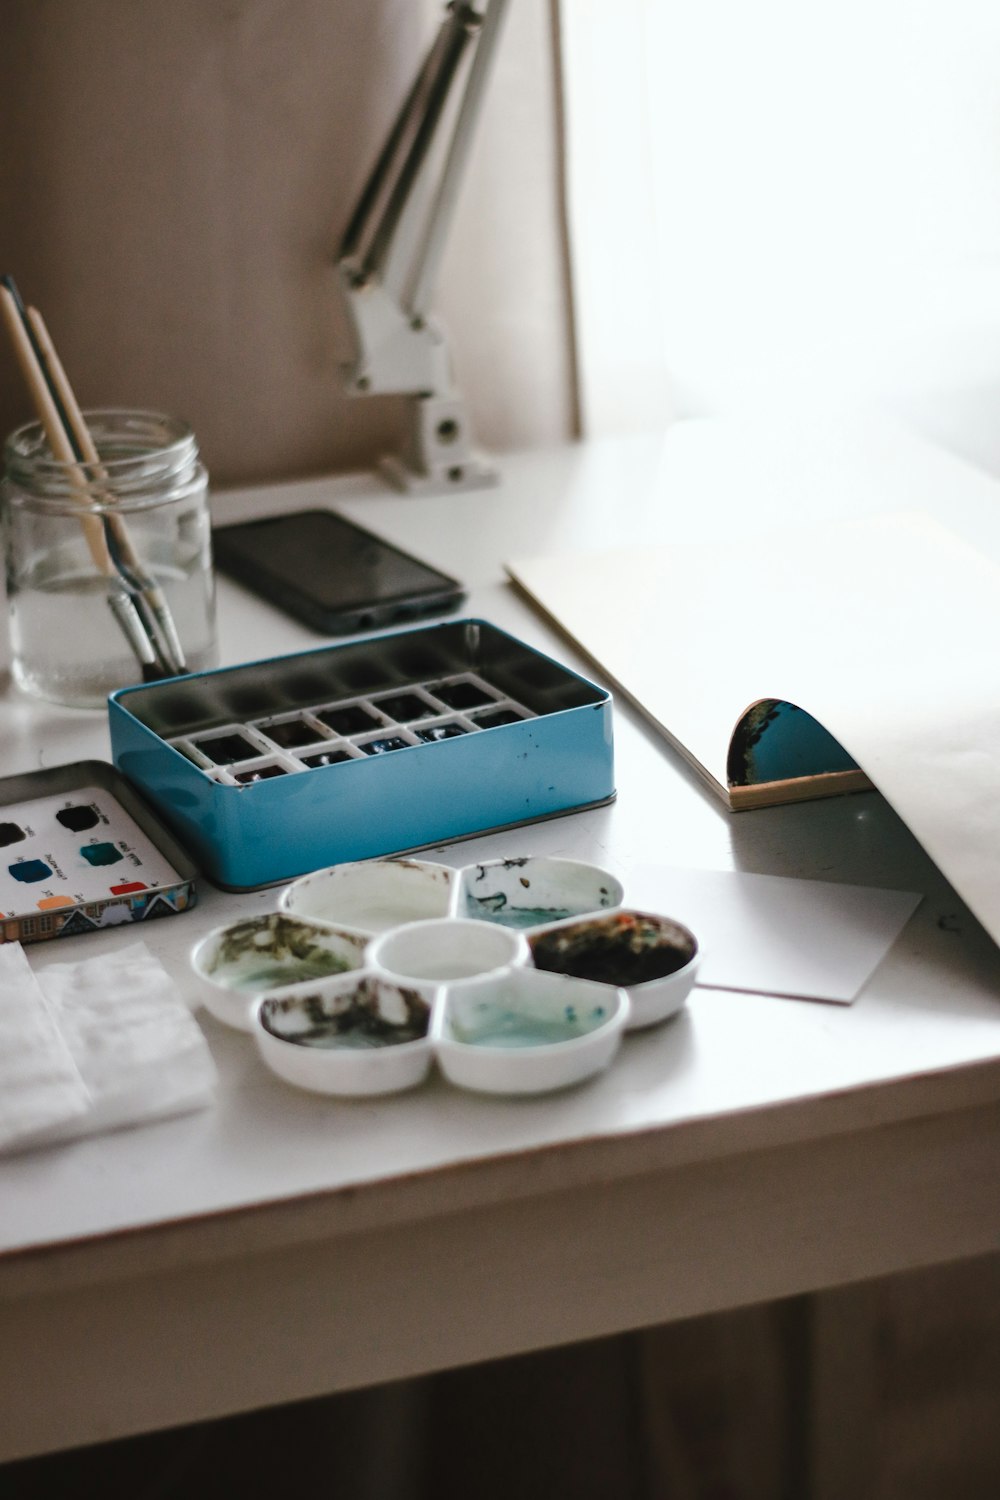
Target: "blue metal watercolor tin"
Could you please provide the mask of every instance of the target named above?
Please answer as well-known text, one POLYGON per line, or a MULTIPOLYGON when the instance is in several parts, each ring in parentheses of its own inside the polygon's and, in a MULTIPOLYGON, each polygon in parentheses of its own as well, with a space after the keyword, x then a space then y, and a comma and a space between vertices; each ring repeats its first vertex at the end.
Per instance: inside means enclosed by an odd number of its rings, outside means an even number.
POLYGON ((225 889, 245 890, 289 880, 327 865, 414 850, 607 802, 614 796, 611 694, 485 621, 458 620, 117 691, 108 699, 113 762, 156 808, 213 881, 225 889))

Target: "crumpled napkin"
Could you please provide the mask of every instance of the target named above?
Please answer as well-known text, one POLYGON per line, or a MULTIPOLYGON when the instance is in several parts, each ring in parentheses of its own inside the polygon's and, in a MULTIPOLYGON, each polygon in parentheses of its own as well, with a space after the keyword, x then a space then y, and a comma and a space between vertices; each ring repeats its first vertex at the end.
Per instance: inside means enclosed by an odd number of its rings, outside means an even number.
MULTIPOLYGON (((17 1094, 12 1094, 5 1119, 7 1139, 20 1146, 50 1143, 201 1108, 211 1102, 217 1080, 216 1069, 203 1034, 162 965, 140 941, 114 952, 79 962, 54 963, 41 971, 34 981, 62 1048, 62 1061, 68 1053, 87 1098, 83 1109, 66 1105, 61 1116, 56 1116, 55 1087, 44 1089, 44 1105, 51 1118, 38 1124, 40 1090, 34 1090, 35 1109, 31 1119, 17 1109, 17 1094)), ((55 1067, 57 1048, 52 1046, 50 1066, 55 1067)), ((0 1097, 5 1092, 0 1074, 0 1097)), ((31 997, 37 1011, 39 997, 31 997)))

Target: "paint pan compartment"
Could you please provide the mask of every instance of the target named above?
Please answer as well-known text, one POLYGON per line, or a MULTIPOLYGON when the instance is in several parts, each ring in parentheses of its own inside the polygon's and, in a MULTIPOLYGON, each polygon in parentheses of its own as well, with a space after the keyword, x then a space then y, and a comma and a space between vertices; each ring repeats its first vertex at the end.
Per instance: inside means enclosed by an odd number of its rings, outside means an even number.
POLYGON ((184 849, 112 765, 96 759, 0 779, 0 942, 31 942, 83 933, 183 912, 195 904, 194 867, 184 849))
POLYGON ((487 622, 463 619, 118 691, 108 701, 114 763, 152 802, 212 880, 225 889, 242 890, 283 882, 324 866, 415 850, 600 804, 614 797, 611 694, 487 622))

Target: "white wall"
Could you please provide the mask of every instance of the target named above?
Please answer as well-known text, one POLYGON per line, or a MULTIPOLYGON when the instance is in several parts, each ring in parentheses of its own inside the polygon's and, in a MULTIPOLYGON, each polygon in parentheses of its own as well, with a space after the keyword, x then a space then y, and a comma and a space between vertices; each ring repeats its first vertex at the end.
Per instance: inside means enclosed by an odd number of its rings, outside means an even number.
POLYGON ((1000 470, 1000 9, 993 0, 757 0, 622 0, 614 18, 592 0, 564 0, 570 115, 571 213, 591 427, 620 420, 629 323, 641 325, 643 346, 636 351, 634 420, 649 416, 648 367, 658 361, 667 385, 654 393, 660 412, 775 410, 873 403, 902 414, 921 430, 1000 470), (602 194, 612 208, 614 270, 593 239, 602 194), (631 314, 614 331, 602 326, 623 283, 631 314), (632 204, 621 203, 626 178, 632 204), (601 374, 618 365, 613 383, 601 374))

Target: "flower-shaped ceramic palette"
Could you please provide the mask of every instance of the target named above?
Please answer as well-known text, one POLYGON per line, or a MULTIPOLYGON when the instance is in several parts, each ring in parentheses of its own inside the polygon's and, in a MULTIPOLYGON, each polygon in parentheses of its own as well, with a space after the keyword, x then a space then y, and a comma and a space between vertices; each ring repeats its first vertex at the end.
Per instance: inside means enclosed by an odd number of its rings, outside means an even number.
POLYGON ((381 860, 335 866, 301 878, 283 890, 277 910, 215 930, 194 949, 192 964, 205 1006, 220 1020, 253 1034, 264 1063, 285 1080, 316 1092, 347 1096, 392 1093, 421 1082, 435 1062, 450 1082, 479 1091, 508 1094, 540 1093, 579 1082, 611 1064, 624 1032, 664 1021, 682 1007, 694 982, 701 955, 692 932, 670 918, 624 909, 622 883, 600 867, 568 859, 532 857, 478 863, 459 869, 421 860, 381 860))

